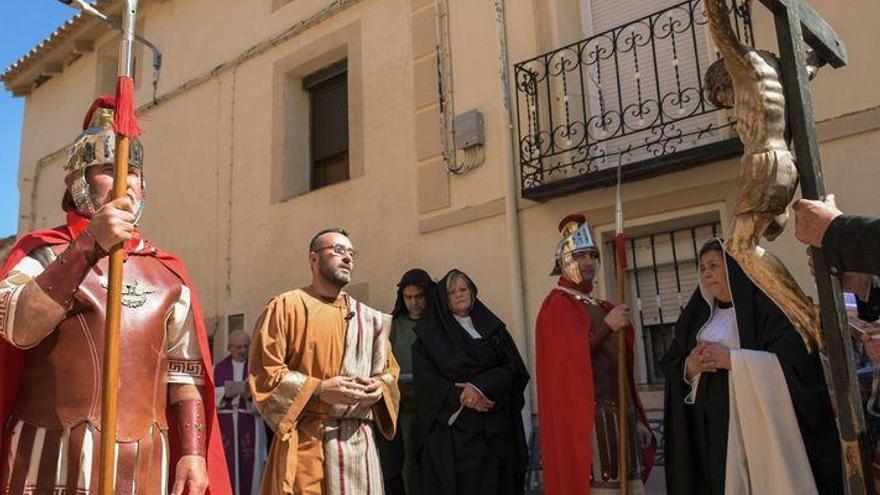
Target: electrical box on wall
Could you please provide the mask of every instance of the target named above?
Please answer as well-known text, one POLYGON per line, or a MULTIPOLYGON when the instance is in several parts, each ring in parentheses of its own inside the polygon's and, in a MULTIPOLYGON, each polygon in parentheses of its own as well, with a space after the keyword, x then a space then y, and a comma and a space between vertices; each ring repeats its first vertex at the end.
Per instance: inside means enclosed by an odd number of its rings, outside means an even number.
POLYGON ((464 149, 475 146, 484 144, 484 126, 483 117, 480 111, 475 109, 454 117, 454 141, 456 149, 464 149))

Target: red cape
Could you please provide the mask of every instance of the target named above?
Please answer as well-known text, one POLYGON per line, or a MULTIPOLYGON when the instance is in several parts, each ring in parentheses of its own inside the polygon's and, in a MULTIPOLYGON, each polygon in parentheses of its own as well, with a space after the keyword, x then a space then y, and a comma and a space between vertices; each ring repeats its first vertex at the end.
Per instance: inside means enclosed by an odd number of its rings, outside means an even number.
MULTIPOLYGON (((545 493, 549 495, 581 495, 590 493, 591 440, 595 413, 594 402, 594 388, 589 337, 591 322, 590 314, 581 302, 562 290, 554 289, 546 298, 541 308, 536 325, 537 390, 545 493)), ((627 327, 628 352, 627 356, 631 394, 643 423, 648 426, 647 417, 635 387, 633 376, 633 355, 634 333, 632 327, 627 327)), ((649 448, 642 451, 643 470, 642 479, 646 480, 653 465, 656 446, 655 439, 649 448)), ((565 279, 559 279, 559 285, 589 294, 591 286, 578 286, 565 279)), ((608 311, 615 306, 609 302, 600 300, 600 305, 608 311)))
MULTIPOLYGON (((158 249, 146 249, 132 253, 130 244, 125 247, 129 255, 153 256, 177 276, 191 291, 192 297, 191 302, 205 373, 205 383, 203 389, 204 402, 207 415, 210 419, 208 423, 208 444, 207 463, 210 485, 207 493, 211 495, 231 495, 232 493, 217 419, 214 396, 215 391, 212 374, 211 354, 201 308, 183 263, 171 254, 158 249)), ((33 250, 42 245, 56 245, 70 243, 89 225, 87 218, 68 212, 68 224, 49 230, 34 231, 21 237, 13 247, 4 265, 0 271, 0 279, 5 278, 14 266, 33 250)), ((0 396, 0 446, 3 442, 3 428, 14 404, 24 360, 24 352, 0 339, 0 382, 2 389, 0 396)), ((169 482, 173 483, 174 471, 179 454, 175 450, 175 429, 171 428, 169 433, 172 447, 169 482)), ((169 416, 169 424, 174 424, 173 419, 169 416)))

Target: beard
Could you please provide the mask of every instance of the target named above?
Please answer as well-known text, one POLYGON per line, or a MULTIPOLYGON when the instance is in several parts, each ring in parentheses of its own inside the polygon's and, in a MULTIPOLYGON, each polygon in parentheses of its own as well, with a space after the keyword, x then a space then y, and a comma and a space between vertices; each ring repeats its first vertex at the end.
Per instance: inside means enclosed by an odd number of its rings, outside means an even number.
POLYGON ((331 263, 322 260, 318 267, 320 275, 328 282, 340 288, 342 288, 350 282, 351 278, 350 272, 347 272, 340 267, 335 268, 329 264, 331 263))
POLYGON ((582 282, 584 284, 592 285, 595 277, 595 269, 585 269, 580 271, 582 282))

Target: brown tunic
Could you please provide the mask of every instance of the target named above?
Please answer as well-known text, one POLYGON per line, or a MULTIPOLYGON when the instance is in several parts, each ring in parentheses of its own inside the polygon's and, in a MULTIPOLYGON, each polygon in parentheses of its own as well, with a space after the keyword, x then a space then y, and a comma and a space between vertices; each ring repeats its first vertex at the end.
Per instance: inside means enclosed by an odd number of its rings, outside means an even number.
MULTIPOLYGON (((325 488, 325 429, 338 422, 330 404, 319 399, 315 393, 320 381, 340 375, 346 353, 346 335, 349 311, 346 294, 341 294, 334 302, 325 302, 306 289, 298 289, 280 295, 269 301, 255 328, 249 363, 250 369, 250 384, 254 399, 264 418, 276 433, 269 455, 261 493, 265 495, 287 493, 307 495, 329 493, 325 488)), ((372 407, 371 424, 375 424, 386 438, 393 437, 397 412, 398 393, 396 381, 398 367, 391 354, 386 332, 384 338, 375 342, 386 347, 388 358, 384 374, 379 376, 383 381, 383 398, 372 407)), ((377 465, 372 467, 381 479, 377 465)))

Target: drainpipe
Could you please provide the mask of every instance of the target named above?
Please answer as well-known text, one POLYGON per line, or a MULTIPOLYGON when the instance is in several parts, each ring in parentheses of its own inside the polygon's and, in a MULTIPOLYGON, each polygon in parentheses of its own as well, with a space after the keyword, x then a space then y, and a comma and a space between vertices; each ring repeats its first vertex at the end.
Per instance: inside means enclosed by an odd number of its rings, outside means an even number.
MULTIPOLYGON (((504 172, 505 190, 505 216, 506 222, 511 295, 514 325, 520 332, 518 343, 527 364, 532 362, 529 335, 529 328, 526 320, 524 292, 525 288, 522 267, 522 256, 521 239, 517 201, 519 193, 515 168, 515 135, 513 109, 511 105, 508 52, 504 0, 493 0, 494 18, 499 51, 498 55, 500 88, 502 96, 503 107, 501 116, 504 129, 502 133, 502 167, 504 172)), ((529 435, 532 431, 531 410, 531 391, 526 396, 526 409, 524 413, 526 431, 529 435)))

